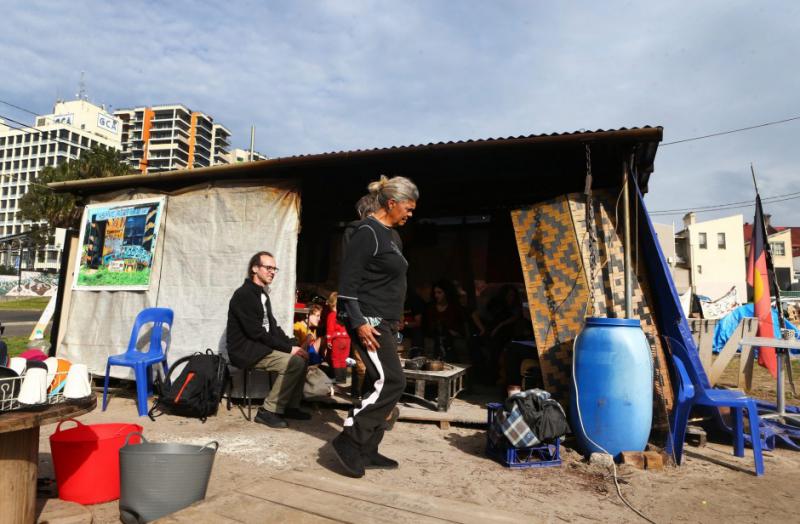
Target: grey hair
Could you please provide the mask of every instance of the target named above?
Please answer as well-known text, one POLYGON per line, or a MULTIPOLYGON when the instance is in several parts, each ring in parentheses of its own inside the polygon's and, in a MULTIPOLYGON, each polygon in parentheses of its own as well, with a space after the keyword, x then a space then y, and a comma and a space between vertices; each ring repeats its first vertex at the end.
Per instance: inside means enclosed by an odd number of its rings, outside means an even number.
POLYGON ((373 195, 378 206, 386 208, 389 200, 394 200, 398 202, 405 201, 417 201, 419 198, 419 191, 416 185, 410 179, 400 176, 389 178, 382 174, 380 179, 369 184, 368 188, 370 195, 373 195))
POLYGON ((355 206, 358 215, 360 219, 364 219, 369 215, 377 210, 380 206, 376 199, 374 194, 368 193, 359 199, 355 206))

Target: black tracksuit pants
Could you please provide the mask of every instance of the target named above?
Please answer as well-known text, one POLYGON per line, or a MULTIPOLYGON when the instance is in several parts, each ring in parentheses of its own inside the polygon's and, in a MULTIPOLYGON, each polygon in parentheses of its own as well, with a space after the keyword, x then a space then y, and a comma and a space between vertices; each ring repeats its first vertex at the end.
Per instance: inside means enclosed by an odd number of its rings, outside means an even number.
POLYGON ((381 333, 376 338, 379 344, 377 351, 369 352, 361 345, 361 341, 354 331, 350 334, 353 347, 357 350, 366 366, 366 382, 371 389, 365 393, 360 407, 352 409, 344 423, 343 434, 360 447, 363 455, 369 455, 376 452, 384 434, 386 419, 401 397, 406 385, 405 378, 397 351, 397 336, 396 323, 383 320, 376 328, 381 333))

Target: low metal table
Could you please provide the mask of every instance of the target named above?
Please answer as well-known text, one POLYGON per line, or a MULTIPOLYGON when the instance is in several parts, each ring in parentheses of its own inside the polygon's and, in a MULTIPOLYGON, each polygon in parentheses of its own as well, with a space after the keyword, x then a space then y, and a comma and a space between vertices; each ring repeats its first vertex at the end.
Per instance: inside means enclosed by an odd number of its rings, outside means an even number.
POLYGON ((414 381, 415 385, 414 393, 404 393, 404 395, 411 397, 433 410, 444 411, 448 410, 452 401, 459 393, 465 389, 464 384, 465 375, 469 366, 446 363, 443 371, 430 371, 403 369, 407 381, 414 381), (425 398, 425 388, 427 383, 435 383, 437 387, 437 396, 435 402, 425 398))

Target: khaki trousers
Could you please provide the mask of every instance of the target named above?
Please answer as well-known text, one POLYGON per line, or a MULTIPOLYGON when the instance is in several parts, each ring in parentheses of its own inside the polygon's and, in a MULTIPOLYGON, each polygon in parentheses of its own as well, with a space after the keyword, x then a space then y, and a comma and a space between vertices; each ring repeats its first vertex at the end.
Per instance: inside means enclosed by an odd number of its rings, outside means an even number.
POLYGON ((262 407, 266 410, 278 414, 283 414, 287 408, 298 408, 302 399, 303 386, 305 381, 306 363, 302 357, 274 350, 253 366, 255 368, 278 374, 262 407))

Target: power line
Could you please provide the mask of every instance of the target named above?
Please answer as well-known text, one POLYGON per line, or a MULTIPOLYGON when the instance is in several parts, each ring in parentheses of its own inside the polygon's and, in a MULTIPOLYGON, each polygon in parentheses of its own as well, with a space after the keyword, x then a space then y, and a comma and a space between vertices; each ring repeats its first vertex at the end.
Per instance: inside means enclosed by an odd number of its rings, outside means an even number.
POLYGON ((83 147, 79 144, 66 141, 58 137, 49 137, 49 131, 38 130, 36 127, 29 126, 21 122, 0 114, 0 118, 14 123, 23 126, 25 129, 10 125, 7 123, 3 124, 12 129, 16 130, 28 135, 38 135, 41 139, 49 140, 70 146, 83 147), (28 131, 27 129, 31 129, 34 131, 28 131))
POLYGON ((677 140, 660 144, 660 147, 662 147, 693 141, 736 133, 756 129, 785 123, 797 120, 800 120, 800 115, 784 119, 759 124, 741 128, 718 132, 700 136, 677 140))
MULTIPOLYGON (((735 209, 750 207, 754 205, 754 200, 743 204, 741 203, 734 203, 715 206, 707 206, 703 208, 692 208, 656 211, 648 213, 654 216, 659 216, 674 215, 691 212, 702 213, 735 209)), ((800 194, 795 193, 773 197, 770 199, 762 199, 762 202, 766 204, 778 203, 793 200, 800 199, 800 194)))
POLYGON ((34 116, 39 116, 38 114, 34 112, 9 102, 2 100, 0 100, 0 104, 1 103, 19 110, 30 114, 34 116))
MULTIPOLYGON (((716 204, 704 206, 698 206, 690 208, 667 209, 665 210, 651 211, 650 214, 659 213, 679 212, 684 211, 701 211, 714 208, 733 206, 744 204, 749 205, 754 204, 754 199, 749 200, 720 204, 716 204)), ((776 199, 782 199, 786 197, 793 197, 800 194, 800 191, 796 192, 766 197, 762 197, 762 202, 767 203, 776 199)))

